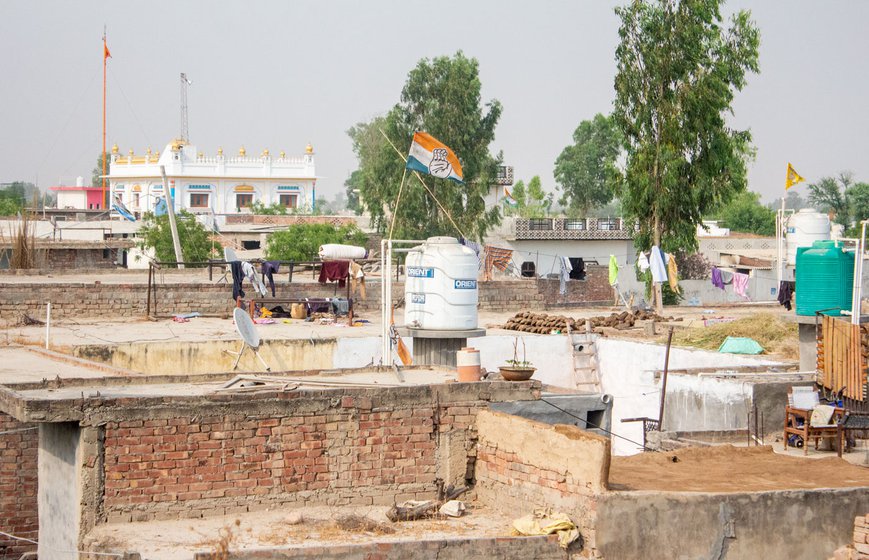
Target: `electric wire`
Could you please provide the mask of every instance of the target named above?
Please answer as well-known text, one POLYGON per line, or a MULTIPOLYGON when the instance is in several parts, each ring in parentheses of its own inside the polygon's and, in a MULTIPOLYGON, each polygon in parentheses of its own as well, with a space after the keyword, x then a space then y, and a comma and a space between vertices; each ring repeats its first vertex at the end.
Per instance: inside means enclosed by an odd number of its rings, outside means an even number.
POLYGON ((111 66, 107 67, 113 79, 113 85, 117 85, 118 88, 136 122, 146 141, 150 145, 152 143, 139 119, 120 82, 120 81, 114 73, 111 66))
POLYGON ((541 398, 541 401, 572 417, 584 422, 589 425, 606 433, 614 437, 617 437, 631 443, 639 446, 646 451, 654 451, 645 445, 615 433, 576 415, 550 402, 545 399, 541 398))

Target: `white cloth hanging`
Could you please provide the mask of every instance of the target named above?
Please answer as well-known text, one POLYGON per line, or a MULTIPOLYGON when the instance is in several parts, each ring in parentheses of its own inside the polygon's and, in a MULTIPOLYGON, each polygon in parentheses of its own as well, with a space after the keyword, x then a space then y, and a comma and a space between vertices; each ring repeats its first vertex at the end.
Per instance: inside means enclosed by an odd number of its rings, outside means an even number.
POLYGON ((641 273, 645 273, 650 267, 650 264, 648 259, 644 252, 640 252, 637 257, 637 265, 641 273))
POLYGON ((572 266, 570 262, 568 257, 563 257, 559 257, 561 269, 559 277, 560 281, 559 290, 560 295, 565 295, 567 292, 567 281, 572 270, 572 266))
POLYGON ((653 282, 667 282, 668 278, 667 272, 667 268, 665 264, 666 258, 664 254, 658 246, 653 246, 651 250, 650 265, 653 282))
POLYGON ((265 286, 258 276, 254 267, 250 262, 244 261, 242 264, 242 270, 246 278, 249 280, 255 291, 259 293, 261 297, 265 297, 267 292, 265 286))

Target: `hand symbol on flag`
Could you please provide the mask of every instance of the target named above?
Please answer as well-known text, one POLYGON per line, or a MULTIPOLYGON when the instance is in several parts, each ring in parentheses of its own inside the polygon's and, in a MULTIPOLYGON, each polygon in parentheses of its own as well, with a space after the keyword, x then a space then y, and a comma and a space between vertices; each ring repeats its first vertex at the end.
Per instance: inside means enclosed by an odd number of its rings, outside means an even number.
POLYGON ((447 159, 447 150, 442 148, 437 148, 432 150, 432 160, 429 166, 430 175, 440 178, 448 178, 452 172, 452 166, 447 159))

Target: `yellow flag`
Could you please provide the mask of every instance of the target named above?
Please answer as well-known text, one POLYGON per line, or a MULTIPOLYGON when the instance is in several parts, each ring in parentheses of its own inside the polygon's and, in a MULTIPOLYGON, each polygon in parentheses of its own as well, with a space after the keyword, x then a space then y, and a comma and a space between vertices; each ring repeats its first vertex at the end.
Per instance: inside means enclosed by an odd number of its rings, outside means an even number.
POLYGON ((798 183, 804 181, 804 178, 798 174, 789 162, 787 167, 786 182, 786 190, 798 183))

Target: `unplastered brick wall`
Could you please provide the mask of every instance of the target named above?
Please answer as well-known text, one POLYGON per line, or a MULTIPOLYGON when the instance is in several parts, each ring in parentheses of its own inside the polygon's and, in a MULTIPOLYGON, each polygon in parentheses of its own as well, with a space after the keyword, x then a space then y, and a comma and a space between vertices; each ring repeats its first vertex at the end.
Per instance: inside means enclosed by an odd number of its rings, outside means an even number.
MULTIPOLYGON (((55 318, 86 317, 144 317, 147 299, 147 285, 143 283, 114 284, 102 283, 98 279, 91 283, 0 283, 0 319, 19 320, 25 312, 34 317, 44 316, 47 301, 52 303, 52 314, 55 318)), ((567 283, 568 293, 564 297, 559 294, 559 281, 547 279, 507 280, 479 282, 479 309, 489 311, 507 311, 538 310, 561 305, 581 305, 611 301, 611 292, 605 270, 601 267, 590 267, 585 281, 572 280, 567 283)), ((231 284, 211 282, 197 283, 184 283, 160 282, 152 293, 152 305, 158 315, 197 312, 207 315, 229 316, 234 306, 231 284)), ((346 289, 336 288, 334 283, 297 282, 289 283, 278 281, 276 285, 276 298, 303 298, 346 297, 346 289)), ((371 313, 380 309, 380 284, 368 283, 366 300, 354 296, 354 310, 363 313, 371 313)), ((395 282, 393 286, 393 304, 404 297, 404 282, 395 282)), ((245 285, 248 297, 252 296, 252 289, 245 285)))
MULTIPOLYGON (((6 414, 0 413, 0 531, 28 539, 38 540, 37 493, 37 480, 38 430, 34 429, 36 425, 19 422, 6 414)), ((23 553, 35 550, 36 546, 30 543, 16 540, 0 535, 0 559, 18 559, 23 553)))
POLYGON ((550 508, 567 513, 579 528, 583 541, 583 550, 589 557, 596 557, 595 538, 595 516, 598 496, 607 490, 610 459, 610 441, 606 438, 573 426, 543 424, 516 416, 486 410, 477 415, 477 427, 476 494, 481 502, 517 516, 529 514, 536 508, 550 508))
POLYGON ((504 385, 499 391, 510 398, 536 398, 538 384, 451 384, 433 394, 432 387, 411 387, 319 397, 294 398, 295 393, 280 393, 280 400, 255 405, 240 399, 220 407, 220 415, 206 405, 179 414, 177 410, 142 409, 126 418, 104 423, 104 511, 107 521, 128 521, 220 515, 266 508, 288 503, 383 505, 406 499, 429 499, 436 495, 438 482, 462 484, 475 454, 473 444, 476 415, 496 396, 491 385, 504 385))

